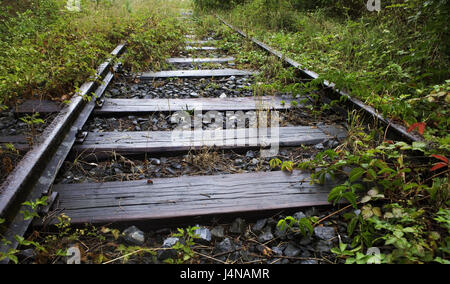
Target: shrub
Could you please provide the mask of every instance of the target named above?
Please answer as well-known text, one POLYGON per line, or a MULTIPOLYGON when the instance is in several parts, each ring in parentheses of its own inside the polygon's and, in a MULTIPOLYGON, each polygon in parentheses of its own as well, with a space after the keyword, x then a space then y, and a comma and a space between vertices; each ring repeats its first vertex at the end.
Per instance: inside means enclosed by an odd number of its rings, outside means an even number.
POLYGON ((0 105, 14 102, 14 100, 34 97, 60 99, 70 97, 79 85, 94 75, 96 67, 104 60, 115 46, 129 37, 130 54, 126 56, 134 70, 156 66, 175 49, 182 38, 178 36, 181 30, 176 23, 161 19, 165 16, 155 10, 158 5, 165 5, 155 0, 134 1, 128 0, 104 1, 83 1, 82 12, 70 12, 64 9, 65 0, 29 0, 27 8, 4 5, 0 6, 0 15, 3 19, 0 24, 0 105))

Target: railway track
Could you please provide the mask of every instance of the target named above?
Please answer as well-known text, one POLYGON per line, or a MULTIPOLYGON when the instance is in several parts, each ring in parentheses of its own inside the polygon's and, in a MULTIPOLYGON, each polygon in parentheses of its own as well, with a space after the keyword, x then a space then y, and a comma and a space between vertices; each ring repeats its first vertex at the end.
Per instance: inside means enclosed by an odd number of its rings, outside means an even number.
MULTIPOLYGON (((187 224, 216 217, 252 215, 302 207, 328 205, 328 193, 336 183, 330 180, 323 185, 311 185, 309 173, 273 171, 268 162, 275 157, 295 158, 304 157, 297 151, 303 147, 310 157, 322 149, 335 146, 346 137, 345 116, 336 115, 332 112, 321 121, 309 116, 304 106, 311 103, 309 96, 294 98, 289 94, 255 96, 251 91, 252 77, 259 70, 242 70, 233 68, 235 59, 227 55, 218 57, 215 39, 198 39, 193 35, 186 35, 186 49, 181 55, 167 60, 173 69, 159 72, 148 71, 131 78, 109 59, 96 70, 103 83, 91 82, 84 84, 68 106, 62 108, 50 102, 26 102, 17 109, 16 113, 54 113, 56 117, 46 130, 37 146, 30 148, 22 136, 0 137, 0 143, 13 143, 17 149, 28 152, 2 185, 0 191, 0 216, 6 220, 7 229, 3 234, 12 244, 2 247, 2 251, 17 247, 16 235, 24 235, 30 226, 41 226, 54 223, 57 215, 63 213, 70 217, 73 225, 88 223, 125 225, 138 224, 154 227, 171 224, 187 224), (42 218, 25 220, 20 212, 28 209, 22 202, 37 199, 48 195, 48 206, 39 210, 42 218), (202 154, 214 162, 198 161, 202 154), (90 100, 82 99, 93 91, 96 95, 90 100), (190 53, 215 56, 192 57, 190 53), (221 68, 205 69, 212 64, 221 68), (74 167, 74 160, 83 161, 74 167), (85 178, 76 171, 87 173, 85 178), (292 117, 303 117, 300 122, 292 117)), ((400 127, 375 114, 376 119, 391 125, 391 130, 408 139, 417 139, 400 127)), ((259 46, 297 68, 301 66, 258 41, 251 39, 259 46)), ((362 108, 369 116, 374 117, 373 110, 350 98, 349 102, 362 108)), ((117 58, 125 49, 125 44, 120 44, 110 55, 117 58)), ((325 83, 324 90, 327 94, 337 92, 330 83, 325 83)), ((315 73, 302 69, 303 76, 314 79, 315 73)))

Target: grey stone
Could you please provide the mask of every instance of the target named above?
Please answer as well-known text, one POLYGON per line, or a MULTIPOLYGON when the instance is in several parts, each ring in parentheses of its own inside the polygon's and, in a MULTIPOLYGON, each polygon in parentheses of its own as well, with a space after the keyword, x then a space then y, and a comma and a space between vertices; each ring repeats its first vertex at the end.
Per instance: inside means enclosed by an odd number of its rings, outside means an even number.
POLYGON ((329 240, 335 237, 335 229, 332 227, 328 227, 324 226, 322 227, 315 227, 314 230, 314 235, 319 238, 323 240, 329 240))
POLYGON ((265 232, 258 236, 258 241, 262 243, 264 243, 269 241, 273 239, 274 238, 273 234, 269 231, 267 232, 265 232))
POLYGON ((309 259, 311 260, 303 260, 299 263, 302 264, 318 264, 318 261, 313 259, 309 259))
POLYGON ((240 218, 236 218, 232 224, 231 223, 230 232, 233 233, 238 234, 242 234, 245 230, 246 225, 245 220, 244 220, 240 218))
POLYGON ((279 247, 272 247, 271 249, 274 254, 279 255, 283 255, 283 250, 279 247))
POLYGON ((255 155, 254 151, 251 150, 247 151, 246 156, 246 157, 251 159, 254 158, 255 158, 255 155))
POLYGON ((287 236, 287 231, 285 227, 284 230, 280 230, 280 228, 276 226, 275 229, 275 236, 281 239, 281 240, 285 240, 287 236))
POLYGON ((301 211, 298 212, 296 212, 293 216, 296 220, 300 220, 300 219, 308 217, 301 211))
POLYGON ((175 237, 171 237, 166 239, 165 239, 163 243, 162 248, 166 248, 166 250, 159 250, 157 254, 157 258, 160 260, 164 260, 169 258, 173 258, 177 257, 177 251, 174 249, 169 249, 171 248, 180 241, 180 239, 175 237))
POLYGON ((125 241, 131 244, 138 245, 143 245, 145 242, 145 237, 144 233, 135 226, 132 226, 123 231, 123 237, 125 241))
POLYGON ((273 218, 268 218, 267 220, 266 227, 270 227, 271 229, 275 229, 276 231, 277 227, 278 221, 277 221, 273 218))
POLYGON ((113 88, 110 90, 108 91, 112 94, 110 95, 116 96, 120 95, 120 90, 113 88))
POLYGON ((175 163, 171 163, 171 167, 175 169, 181 169, 182 167, 182 165, 178 163, 173 162, 175 163))
POLYGON ((173 175, 176 175, 176 170, 175 172, 172 168, 168 167, 164 169, 166 170, 166 171, 173 175))
POLYGON ((300 256, 303 257, 307 258, 305 257, 311 257, 311 254, 308 250, 304 249, 300 256))
POLYGON ((161 163, 161 161, 160 160, 155 158, 151 158, 150 161, 151 164, 154 165, 160 165, 161 163))
POLYGON ((338 146, 339 144, 339 142, 333 139, 331 140, 329 140, 325 142, 325 145, 329 148, 334 148, 338 146))
POLYGON ((284 255, 286 256, 293 257, 298 256, 301 252, 301 250, 292 244, 290 242, 287 247, 284 250, 284 255))
POLYGON ((172 248, 176 243, 180 241, 181 240, 177 237, 170 237, 166 239, 165 239, 163 243, 162 248, 172 248))
POLYGON ((225 237, 224 232, 224 228, 221 226, 217 226, 213 228, 212 227, 211 234, 214 238, 220 239, 223 239, 225 237))
POLYGON ((194 234, 198 235, 198 238, 195 239, 195 242, 202 244, 207 245, 211 242, 212 234, 211 236, 211 231, 207 228, 206 228, 198 226, 196 227, 200 227, 199 229, 195 230, 194 234))
POLYGON ((325 149, 324 145, 321 143, 314 145, 314 148, 317 150, 321 151, 325 149))
POLYGON ((261 220, 257 220, 257 222, 253 225, 252 230, 257 233, 261 232, 266 224, 267 223, 267 219, 259 219, 261 220))
POLYGON ((233 244, 229 238, 227 238, 223 240, 223 241, 216 245, 216 247, 217 251, 222 252, 226 252, 233 251, 235 248, 234 244, 233 244))
POLYGON ((305 236, 307 237, 303 237, 300 241, 299 244, 305 246, 311 244, 312 240, 313 239, 309 236, 305 236))
POLYGON ((289 259, 283 259, 279 262, 277 263, 281 264, 289 264, 290 263, 289 259))
POLYGON ((321 253, 329 253, 332 247, 332 243, 327 241, 321 240, 315 244, 314 248, 316 252, 321 253))

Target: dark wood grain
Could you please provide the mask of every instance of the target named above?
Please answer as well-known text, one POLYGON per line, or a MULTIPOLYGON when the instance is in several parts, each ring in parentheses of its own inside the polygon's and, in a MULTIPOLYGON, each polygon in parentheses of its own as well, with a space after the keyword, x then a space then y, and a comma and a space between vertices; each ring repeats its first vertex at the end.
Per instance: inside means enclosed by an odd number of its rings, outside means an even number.
POLYGON ((254 71, 231 69, 213 69, 209 70, 176 70, 170 71, 150 72, 146 72, 142 73, 137 76, 140 80, 152 80, 156 78, 171 78, 171 77, 175 78, 188 77, 192 78, 199 77, 218 77, 239 76, 252 75, 256 73, 254 71))
POLYGON ((59 112, 62 108, 61 104, 52 101, 46 100, 27 100, 15 108, 15 112, 18 113, 36 113, 36 112, 41 114, 46 113, 50 113, 59 112))
POLYGON ((282 110, 289 109, 291 99, 285 99, 275 96, 265 96, 263 97, 250 97, 228 98, 200 98, 178 99, 105 99, 104 103, 102 107, 93 111, 97 115, 101 115, 123 113, 139 113, 162 112, 172 112, 186 110, 221 111, 245 111, 249 110, 268 109, 282 110))
POLYGON ((203 58, 189 58, 179 57, 177 58, 170 58, 166 60, 167 63, 174 64, 185 64, 204 63, 223 63, 231 61, 233 61, 236 59, 233 57, 223 57, 203 58))
POLYGON ((335 183, 329 180, 325 185, 310 185, 309 174, 296 171, 291 174, 279 171, 209 176, 184 176, 176 178, 154 179, 152 185, 145 180, 122 182, 75 184, 62 184, 55 186, 54 191, 59 193, 59 206, 71 219, 73 224, 88 222, 93 223, 124 222, 148 220, 146 221, 206 215, 226 214, 281 209, 328 204, 328 193, 335 183))
POLYGON ((199 46, 201 47, 195 46, 187 46, 186 45, 185 50, 189 51, 194 50, 208 51, 217 50, 218 48, 210 46, 199 46))
MULTIPOLYGON (((74 146, 74 151, 78 153, 93 153, 114 152, 123 154, 156 153, 186 151, 197 149, 201 149, 206 146, 224 149, 235 149, 253 147, 265 147, 270 146, 272 140, 266 140, 257 129, 246 128, 245 129, 209 130, 181 131, 177 132, 168 131, 128 132, 108 132, 100 133, 90 132, 83 144, 74 146), (237 137, 245 137, 245 139, 237 139, 237 137)), ((320 143, 334 136, 326 134, 324 130, 333 129, 332 132, 337 133, 341 136, 345 136, 345 130, 340 126, 324 126, 320 128, 308 126, 298 126, 294 127, 279 127, 279 147, 288 146, 312 145, 320 143)), ((276 137, 275 133, 271 134, 270 129, 267 130, 267 138, 276 137)))
POLYGON ((7 147, 4 145, 2 146, 1 144, 12 144, 16 150, 20 151, 21 152, 25 152, 29 150, 31 148, 29 143, 28 142, 29 136, 23 135, 15 135, 13 136, 0 136, 0 147, 5 149, 7 147))
POLYGON ((16 143, 20 144, 23 143, 27 143, 27 136, 25 135, 13 135, 11 136, 0 136, 0 143, 16 143))

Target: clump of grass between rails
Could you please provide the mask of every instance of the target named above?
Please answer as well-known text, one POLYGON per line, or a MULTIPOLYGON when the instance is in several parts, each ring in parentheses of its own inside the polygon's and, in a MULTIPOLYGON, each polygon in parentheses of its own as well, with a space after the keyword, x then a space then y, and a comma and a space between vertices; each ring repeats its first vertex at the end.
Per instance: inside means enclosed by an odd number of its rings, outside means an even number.
POLYGON ((59 0, 31 0, 19 10, 14 5, 10 6, 9 1, 0 6, 0 74, 0 107, 4 109, 19 99, 31 98, 50 99, 64 101, 69 99, 83 82, 92 78, 98 65, 106 59, 111 51, 121 42, 127 41, 127 53, 123 56, 124 66, 132 71, 147 69, 159 69, 162 61, 181 46, 183 28, 174 16, 178 11, 173 10, 171 1, 145 0, 87 1, 82 1, 82 8, 80 12, 69 12, 64 7, 67 1, 59 0))

